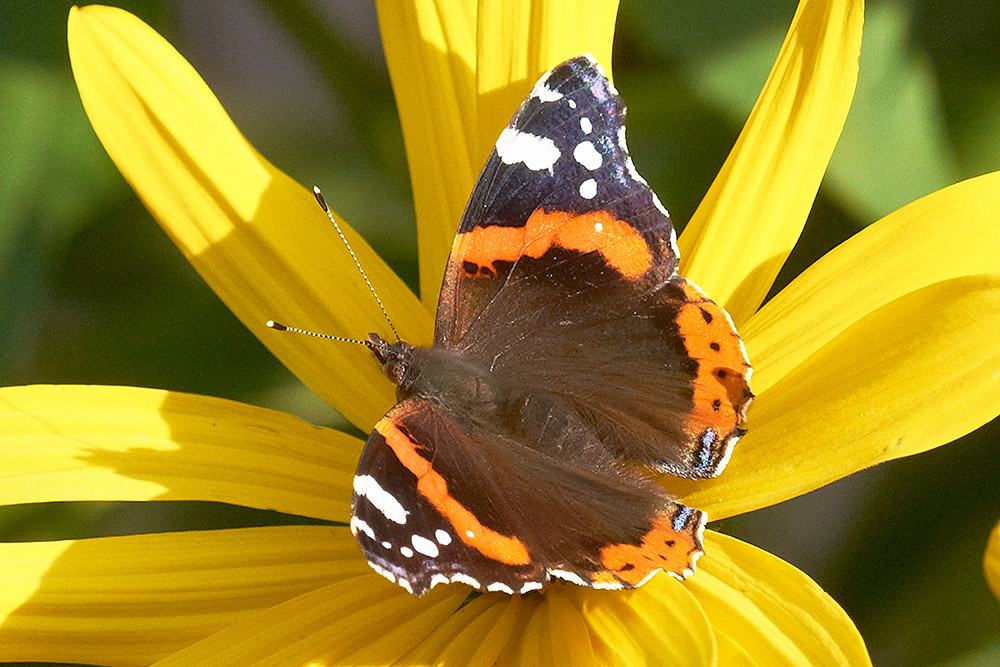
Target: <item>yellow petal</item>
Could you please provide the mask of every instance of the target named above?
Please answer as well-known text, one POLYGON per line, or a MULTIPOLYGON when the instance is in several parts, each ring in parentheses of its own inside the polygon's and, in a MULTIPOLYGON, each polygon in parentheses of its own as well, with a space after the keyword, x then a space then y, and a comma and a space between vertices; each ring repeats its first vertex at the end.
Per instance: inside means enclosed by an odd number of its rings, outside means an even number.
POLYGON ((0 389, 0 504, 64 501, 127 500, 203 500, 224 502, 337 521, 348 521, 353 474, 361 444, 357 439, 334 430, 315 427, 287 414, 220 399, 149 389, 117 387, 41 385, 0 389))
POLYGON ((756 667, 763 664, 753 658, 746 649, 718 628, 713 628, 718 646, 718 664, 727 667, 756 667))
POLYGON ((591 644, 591 639, 580 609, 570 602, 569 596, 561 590, 549 590, 525 625, 522 635, 518 641, 510 646, 516 656, 510 663, 522 667, 553 667, 559 665, 570 667, 595 667, 600 664, 591 644))
POLYGON ((759 307, 800 234, 848 112, 856 85, 864 5, 860 0, 801 0, 774 66, 734 148, 680 238, 681 271, 727 309, 739 326, 759 307))
POLYGON ((655 578, 638 591, 608 593, 556 582, 539 595, 509 597, 493 594, 481 596, 458 612, 398 665, 440 664, 445 665, 636 665, 665 664, 698 667, 715 664, 715 642, 709 621, 695 598, 678 582, 664 575, 655 578))
POLYGON ((695 597, 679 582, 661 572, 638 590, 616 593, 581 589, 569 590, 577 599, 587 623, 598 664, 628 667, 657 664, 698 667, 716 664, 717 650, 709 618, 695 597))
POLYGON ((366 574, 369 570, 347 528, 281 526, 261 528, 125 536, 74 541, 0 544, 0 661, 47 661, 113 665, 146 665, 258 612, 330 583, 366 574))
POLYGON ((717 479, 679 485, 686 504, 708 510, 710 517, 719 518, 771 505, 807 492, 859 470, 887 460, 918 453, 949 442, 979 427, 1000 412, 1000 274, 957 277, 933 284, 888 303, 854 323, 758 396, 749 415, 747 435, 740 441, 725 472, 717 479))
POLYGON ((1000 209, 1000 171, 950 186, 907 205, 863 230, 824 256, 772 299, 740 330, 754 366, 754 390, 762 393, 853 323, 894 299, 928 285, 954 277, 984 273, 1000 273, 1000 227, 996 221, 996 211, 1000 209))
POLYGON ((419 600, 375 573, 371 573, 312 591, 251 617, 156 663, 156 667, 187 667, 191 665, 212 665, 216 667, 299 667, 329 665, 379 665, 393 662, 444 622, 466 599, 467 589, 463 587, 438 587, 419 600))
POLYGON ((415 648, 412 652, 395 663, 400 666, 414 667, 428 665, 462 665, 470 667, 491 667, 498 664, 498 658, 515 634, 519 635, 524 616, 537 606, 538 600, 530 598, 526 601, 522 596, 507 596, 496 594, 486 594, 478 597, 460 609, 415 648))
MULTIPOLYGON (((240 134, 201 78, 167 42, 134 16, 116 8, 93 6, 70 11, 68 30, 71 63, 84 106, 96 132, 112 159, 153 215, 220 298, 293 372, 343 415, 363 429, 370 427, 393 401, 392 384, 378 380, 379 373, 368 352, 359 346, 315 340, 266 329, 268 319, 332 334, 361 337, 374 330, 389 336, 384 319, 336 232, 308 192, 261 157, 240 134)), ((427 343, 431 333, 431 317, 406 287, 352 229, 343 229, 403 336, 427 343)))
MULTIPOLYGON (((757 663, 768 667, 811 665, 849 666, 856 667, 871 664, 864 642, 851 620, 835 601, 806 575, 781 559, 733 538, 709 531, 705 534, 705 554, 699 562, 699 570, 684 583, 703 607, 717 632, 742 649, 737 655, 744 654, 757 663)), ((721 664, 746 664, 741 661, 721 664)))
POLYGON ((999 522, 992 532, 990 536, 984 558, 984 570, 987 581, 995 596, 1000 600, 1000 524, 999 522))
POLYGON ((445 265, 459 220, 480 167, 474 160, 475 96, 475 44, 476 0, 377 0, 376 5, 384 49, 402 126, 416 211, 421 297, 428 311, 435 309, 445 265))
POLYGON ((617 0, 536 0, 529 1, 480 0, 476 41, 477 51, 476 85, 478 94, 476 121, 477 125, 476 146, 473 163, 478 170, 485 161, 501 131, 537 79, 550 68, 567 59, 589 51, 611 76, 611 51, 618 6, 617 0))

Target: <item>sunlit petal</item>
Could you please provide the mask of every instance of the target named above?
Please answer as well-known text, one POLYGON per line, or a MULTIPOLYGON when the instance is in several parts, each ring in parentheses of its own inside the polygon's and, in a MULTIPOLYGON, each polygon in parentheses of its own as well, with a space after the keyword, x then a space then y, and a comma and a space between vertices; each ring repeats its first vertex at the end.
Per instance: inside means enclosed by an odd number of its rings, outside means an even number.
POLYGON ((358 555, 354 540, 346 528, 282 526, 262 528, 141 535, 73 541, 0 544, 0 661, 43 661, 144 666, 247 617, 316 588, 360 575, 376 577, 358 555))
POLYGON ((568 589, 578 601, 590 632, 590 640, 598 664, 628 667, 655 664, 698 667, 716 664, 717 649, 709 618, 697 600, 683 585, 666 574, 660 573, 642 587, 634 591, 611 594, 601 591, 590 591, 582 589, 568 589))
POLYGON ((502 595, 488 594, 476 598, 455 613, 409 654, 395 663, 403 667, 416 667, 430 664, 441 665, 465 665, 469 667, 491 667, 497 664, 498 658, 510 642, 516 630, 518 634, 523 626, 524 619, 537 604, 538 600, 531 598, 527 601, 520 596, 507 597, 502 595))
POLYGON ((881 306, 841 332, 758 396, 750 413, 747 435, 740 441, 725 472, 716 479, 677 485, 687 504, 705 509, 715 519, 779 503, 877 463, 926 451, 969 433, 1000 413, 1000 345, 996 344, 1000 323, 1000 274, 956 277, 929 285, 881 306))
POLYGON ((618 6, 618 0, 540 0, 512 2, 508 0, 480 0, 477 31, 477 129, 474 162, 477 169, 484 163, 498 136, 532 85, 547 70, 565 60, 585 52, 590 52, 611 76, 611 51, 618 6))
POLYGON ((221 399, 142 388, 40 385, 0 389, 0 504, 64 501, 128 500, 197 500, 218 501, 337 521, 348 521, 353 474, 361 444, 357 439, 337 431, 312 426, 290 415, 221 399))
POLYGON ((718 649, 718 664, 727 667, 756 667, 763 664, 755 660, 748 651, 735 640, 731 638, 717 626, 714 630, 718 649))
POLYGON ((713 299, 725 306, 738 326, 747 320, 764 299, 774 279, 799 236, 844 123, 856 86, 863 17, 863 3, 859 0, 802 0, 770 75, 733 150, 679 240, 683 274, 701 286, 713 299))
POLYGON ((1000 227, 995 216, 1000 207, 1000 171, 950 186, 907 205, 866 228, 813 264, 755 314, 740 330, 754 364, 754 390, 763 392, 861 317, 899 297, 933 283, 960 276, 1000 272, 1000 227))
MULTIPOLYGON (((370 427, 393 401, 393 391, 363 348, 283 334, 265 328, 269 318, 327 333, 364 337, 370 330, 388 334, 386 324, 342 242, 308 192, 261 157, 244 139, 197 73, 165 40, 134 16, 116 8, 93 6, 70 11, 68 33, 71 61, 83 104, 96 132, 112 159, 156 219, 225 304, 296 374, 342 414, 364 430, 370 427), (343 391, 364 385, 366 391, 343 391)), ((426 343, 431 335, 431 316, 377 255, 346 225, 344 231, 404 337, 426 343)))
POLYGON ((589 634, 580 609, 559 591, 549 591, 534 609, 532 617, 523 629, 523 633, 517 642, 509 646, 511 659, 505 662, 523 667, 546 667, 564 664, 568 667, 595 667, 600 664, 592 645, 592 638, 589 634))
POLYGON ((441 587, 418 599, 374 573, 314 590, 251 617, 156 663, 156 667, 186 667, 190 665, 212 665, 216 667, 295 667, 337 665, 378 665, 391 663, 440 626, 466 599, 465 587, 441 587))
POLYGON ((871 664, 861 636, 845 612, 809 577, 786 562, 764 551, 733 538, 709 531, 705 534, 706 553, 699 563, 700 570, 685 583, 708 615, 717 632, 727 638, 722 644, 732 644, 744 650, 740 652, 731 646, 726 650, 737 662, 720 664, 746 664, 745 656, 750 656, 758 664, 771 667, 809 665, 851 666, 858 667, 871 664))
POLYGON ((428 311, 435 309, 445 264, 459 220, 481 165, 476 162, 475 133, 476 121, 475 47, 476 0, 377 0, 376 4, 383 44, 403 131, 416 211, 421 297, 428 311))

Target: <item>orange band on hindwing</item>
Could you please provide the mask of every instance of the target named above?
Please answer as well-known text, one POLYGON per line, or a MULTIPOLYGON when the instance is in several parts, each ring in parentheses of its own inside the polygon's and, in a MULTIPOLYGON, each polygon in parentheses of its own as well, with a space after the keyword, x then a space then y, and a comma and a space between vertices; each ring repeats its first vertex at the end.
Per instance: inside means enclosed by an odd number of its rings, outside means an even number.
POLYGON ((417 479, 417 491, 445 518, 451 523, 460 539, 489 558, 511 565, 528 565, 531 561, 527 548, 521 540, 497 532, 481 524, 475 515, 449 494, 447 483, 440 474, 434 471, 430 463, 417 452, 417 445, 390 420, 382 419, 376 425, 375 430, 380 434, 399 460, 417 479))
MULTIPOLYGON (((615 544, 604 547, 601 551, 601 564, 618 579, 630 586, 638 586, 655 571, 663 569, 681 580, 693 573, 697 557, 702 553, 701 534, 706 519, 703 512, 679 505, 673 516, 659 515, 654 518, 652 528, 643 537, 641 544, 615 544)), ((595 582, 600 583, 595 577, 595 582)))
POLYGON ((726 311, 711 300, 693 283, 682 279, 681 283, 686 299, 680 307, 677 318, 678 327, 689 356, 699 363, 698 375, 693 385, 695 410, 689 417, 689 424, 685 431, 694 434, 703 432, 706 426, 713 428, 715 436, 721 438, 729 437, 745 420, 745 413, 753 396, 749 386, 750 366, 742 344, 726 311))

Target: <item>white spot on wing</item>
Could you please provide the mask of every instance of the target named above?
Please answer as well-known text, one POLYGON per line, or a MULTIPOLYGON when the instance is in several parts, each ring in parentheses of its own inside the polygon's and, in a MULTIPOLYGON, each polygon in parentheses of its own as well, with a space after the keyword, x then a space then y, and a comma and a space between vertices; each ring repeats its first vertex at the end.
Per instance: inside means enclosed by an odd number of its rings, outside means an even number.
POLYGON ((452 583, 463 583, 478 589, 481 589, 481 585, 479 581, 463 573, 456 573, 451 576, 450 581, 452 583))
POLYGON ((562 99, 563 95, 559 92, 548 87, 548 82, 544 79, 537 82, 529 95, 536 98, 543 102, 554 102, 562 99))
POLYGON ((580 122, 581 130, 586 134, 590 134, 592 130, 592 123, 589 118, 585 117, 580 117, 580 122))
POLYGON ((354 477, 353 488, 357 495, 366 499, 389 520, 401 525, 405 524, 407 512, 403 506, 388 492, 384 490, 374 478, 368 475, 360 475, 354 477))
POLYGON ((394 583, 396 582, 396 578, 393 573, 369 561, 370 567, 379 574, 386 578, 390 581, 394 583))
POLYGON ((403 546, 399 549, 403 556, 409 558, 413 556, 414 554, 413 550, 406 546, 403 546))
POLYGON ((582 141, 574 149, 573 155, 577 162, 590 170, 595 170, 601 167, 603 161, 603 157, 597 150, 592 142, 588 141, 582 141))
POLYGON ((571 109, 576 109, 577 105, 574 99, 568 99, 568 104, 571 109))
POLYGON ((654 191, 652 194, 653 203, 657 208, 664 216, 669 217, 669 213, 665 207, 664 207, 655 193, 654 191))
POLYGON ((374 531, 366 522, 356 517, 352 517, 350 523, 351 532, 356 536, 361 532, 368 536, 371 540, 375 541, 376 539, 374 531))
POLYGON ((631 157, 628 154, 628 150, 626 142, 626 129, 624 125, 619 127, 618 134, 618 144, 623 153, 626 155, 626 167, 629 174, 636 181, 645 185, 648 185, 646 181, 638 172, 631 157))
POLYGON ((611 582, 603 583, 599 582, 595 582, 590 585, 595 589, 608 590, 619 590, 623 588, 623 584, 616 582, 611 582))
POLYGON ((435 537, 439 544, 444 545, 449 545, 452 540, 451 536, 445 531, 441 529, 437 529, 435 532, 435 537))
POLYGON ((413 535, 411 538, 411 543, 416 551, 430 558, 436 558, 439 554, 439 550, 436 544, 430 540, 419 535, 413 535))
POLYGON ((559 150, 551 139, 519 131, 509 127, 503 130, 496 143, 495 148, 500 159, 506 164, 513 164, 522 163, 531 171, 551 170, 561 154, 559 150))
POLYGON ((652 571, 636 584, 636 587, 640 587, 646 583, 654 576, 662 570, 658 568, 652 571))
POLYGON ((632 178, 636 181, 645 185, 649 185, 645 180, 638 172, 631 157, 630 156, 626 158, 626 168, 632 178))
POLYGON ((471 539, 473 539, 475 538, 475 534, 473 531, 469 530, 466 531, 466 536, 471 539))
POLYGON ((550 575, 576 584, 582 586, 588 586, 588 583, 575 573, 561 570, 549 570, 550 575))
POLYGON ((543 584, 539 582, 525 582, 522 586, 519 592, 522 594, 524 594, 533 590, 538 590, 543 588, 543 584))
POLYGON ((582 182, 579 188, 579 194, 586 199, 593 199, 597 193, 597 183, 595 179, 591 178, 582 182))
POLYGON ((595 231, 599 233, 603 231, 603 223, 599 222, 596 222, 594 226, 595 231))
POLYGON ((514 592, 512 588, 507 585, 500 582, 494 582, 487 586, 486 590, 490 592, 501 592, 506 593, 512 595, 514 592))
POLYGON ((391 547, 392 546, 390 542, 386 541, 381 541, 381 546, 386 549, 390 549, 391 547))
MULTIPOLYGON (((608 79, 606 73, 601 64, 596 61, 591 55, 590 59, 593 64, 598 72, 603 78, 608 79)), ((608 82, 608 86, 610 90, 614 95, 618 95, 618 91, 609 80, 608 82)))

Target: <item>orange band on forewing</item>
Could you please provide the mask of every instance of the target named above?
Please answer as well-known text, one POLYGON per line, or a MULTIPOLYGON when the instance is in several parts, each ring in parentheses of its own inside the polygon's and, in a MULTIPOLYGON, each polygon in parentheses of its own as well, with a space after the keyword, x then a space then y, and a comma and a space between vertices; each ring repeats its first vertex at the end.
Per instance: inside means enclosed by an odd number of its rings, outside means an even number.
POLYGON ((553 246, 585 253, 597 251, 603 255, 608 264, 630 279, 638 278, 653 266, 653 258, 648 244, 639 232, 607 211, 595 211, 578 215, 563 211, 546 212, 541 208, 535 210, 523 226, 517 227, 493 226, 477 227, 456 237, 456 258, 485 268, 497 261, 513 262, 523 256, 539 258, 553 246))
POLYGON ((383 419, 377 423, 375 429, 381 435, 400 461, 417 479, 417 490, 451 523, 461 540, 491 559, 511 565, 525 565, 530 563, 530 557, 524 544, 517 538, 503 535, 481 524, 473 513, 449 495, 447 483, 440 474, 434 471, 430 463, 417 452, 417 445, 389 420, 383 419))

